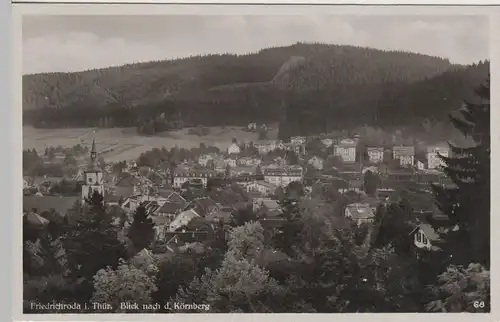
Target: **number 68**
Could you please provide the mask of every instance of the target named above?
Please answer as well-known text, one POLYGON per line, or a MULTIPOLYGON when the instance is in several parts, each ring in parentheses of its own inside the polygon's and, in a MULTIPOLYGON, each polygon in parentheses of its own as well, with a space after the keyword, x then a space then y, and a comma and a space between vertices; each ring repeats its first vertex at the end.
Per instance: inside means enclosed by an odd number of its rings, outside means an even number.
POLYGON ((484 301, 474 301, 473 305, 475 309, 476 308, 484 308, 485 306, 485 305, 484 301))

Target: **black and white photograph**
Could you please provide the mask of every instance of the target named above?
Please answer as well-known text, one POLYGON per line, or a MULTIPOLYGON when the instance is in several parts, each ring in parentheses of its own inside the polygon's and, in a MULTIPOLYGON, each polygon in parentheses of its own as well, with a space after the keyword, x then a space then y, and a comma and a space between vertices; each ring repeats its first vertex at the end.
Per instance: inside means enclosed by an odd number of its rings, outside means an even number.
POLYGON ((338 14, 331 10, 285 16, 275 7, 272 14, 163 14, 147 15, 35 14, 22 16, 22 143, 22 304, 23 314, 76 314, 277 313, 490 313, 490 16, 475 14, 338 14))

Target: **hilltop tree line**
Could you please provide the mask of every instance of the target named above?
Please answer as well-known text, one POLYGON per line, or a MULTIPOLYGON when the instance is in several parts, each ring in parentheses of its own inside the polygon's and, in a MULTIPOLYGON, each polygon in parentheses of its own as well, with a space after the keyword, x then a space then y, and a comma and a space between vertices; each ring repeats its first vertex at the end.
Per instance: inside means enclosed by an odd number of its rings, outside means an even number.
MULTIPOLYGON (((139 133, 149 134, 185 126, 238 124, 245 125, 250 122, 263 122, 286 121, 293 125, 293 113, 287 112, 302 104, 313 110, 316 118, 324 118, 324 112, 328 111, 327 115, 335 115, 336 124, 352 120, 366 121, 367 117, 359 119, 358 115, 373 114, 373 110, 379 109, 377 96, 386 88, 401 87, 436 76, 448 70, 457 68, 444 59, 404 52, 390 52, 357 47, 316 44, 297 44, 292 46, 266 49, 251 55, 218 55, 200 56, 170 61, 145 63, 106 69, 67 74, 56 73, 50 74, 28 75, 24 77, 24 122, 38 127, 91 126, 112 127, 137 126, 139 133), (291 57, 300 57, 304 59, 283 65, 291 57), (284 114, 290 114, 284 119, 284 114)), ((318 125, 312 119, 308 128, 314 128, 318 125)), ((397 96, 405 97, 411 94, 397 92, 397 96)), ((433 98, 429 98, 426 105, 435 104, 433 98)))

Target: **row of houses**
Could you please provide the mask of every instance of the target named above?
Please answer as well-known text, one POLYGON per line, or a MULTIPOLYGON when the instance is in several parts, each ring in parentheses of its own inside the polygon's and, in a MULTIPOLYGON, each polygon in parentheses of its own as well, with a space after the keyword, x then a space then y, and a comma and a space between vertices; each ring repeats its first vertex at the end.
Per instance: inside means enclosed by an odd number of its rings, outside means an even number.
MULTIPOLYGON (((383 147, 366 147, 366 154, 370 163, 381 163, 390 160, 384 160, 389 153, 393 160, 398 160, 401 166, 405 167, 410 166, 415 166, 420 169, 434 169, 438 168, 442 165, 442 161, 439 156, 449 157, 449 148, 442 146, 429 146, 425 152, 418 154, 414 146, 393 146, 391 150, 388 150, 383 147)), ((344 161, 342 162, 351 163, 356 162, 356 159, 358 144, 357 140, 345 139, 338 144, 334 145, 334 155, 338 156, 344 161)))
MULTIPOLYGON (((259 140, 252 143, 246 141, 244 144, 245 147, 249 147, 251 145, 256 148, 259 154, 262 155, 269 153, 276 150, 281 150, 292 151, 300 155, 304 155, 306 152, 306 142, 307 138, 302 136, 297 136, 295 137, 291 137, 289 142, 284 142, 281 140, 259 140)), ((241 151, 240 147, 237 143, 233 143, 228 147, 227 151, 229 155, 238 155, 241 151)))

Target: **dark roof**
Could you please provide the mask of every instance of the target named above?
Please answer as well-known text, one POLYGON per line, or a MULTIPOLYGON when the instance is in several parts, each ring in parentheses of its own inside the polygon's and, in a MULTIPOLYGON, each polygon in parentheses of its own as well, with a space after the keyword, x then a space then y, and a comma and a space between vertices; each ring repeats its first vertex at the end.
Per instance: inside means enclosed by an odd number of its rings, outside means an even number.
POLYGON ((168 201, 173 202, 186 202, 186 201, 181 195, 176 192, 172 192, 167 198, 168 201))
POLYGON ((185 205, 185 203, 183 202, 166 202, 159 208, 158 212, 161 213, 174 214, 183 209, 185 205))
POLYGON ((159 188, 158 191, 158 195, 162 197, 167 198, 174 192, 174 189, 170 188, 159 188))
POLYGON ((216 211, 206 216, 205 219, 208 221, 219 221, 226 224, 229 224, 231 220, 232 214, 232 210, 231 212, 227 211, 216 211))
POLYGON ((199 215, 203 217, 214 211, 218 210, 218 205, 209 197, 205 197, 203 198, 198 198, 192 201, 185 209, 194 209, 199 215))
POLYGON ((104 199, 105 202, 119 202, 119 201, 121 197, 122 196, 113 195, 109 194, 105 194, 104 199))
POLYGON ((134 193, 134 189, 132 186, 130 187, 117 186, 113 188, 112 187, 113 194, 119 197, 123 197, 125 199, 129 197, 134 193))
POLYGON ((48 211, 54 210, 62 216, 66 215, 67 211, 74 206, 75 202, 80 201, 80 197, 73 197, 51 196, 23 196, 23 209, 26 211, 30 211, 34 208, 36 208, 38 214, 48 211))
POLYGON ((116 183, 116 186, 121 187, 132 187, 135 185, 140 183, 140 180, 135 177, 131 175, 128 176, 122 179, 116 183))

